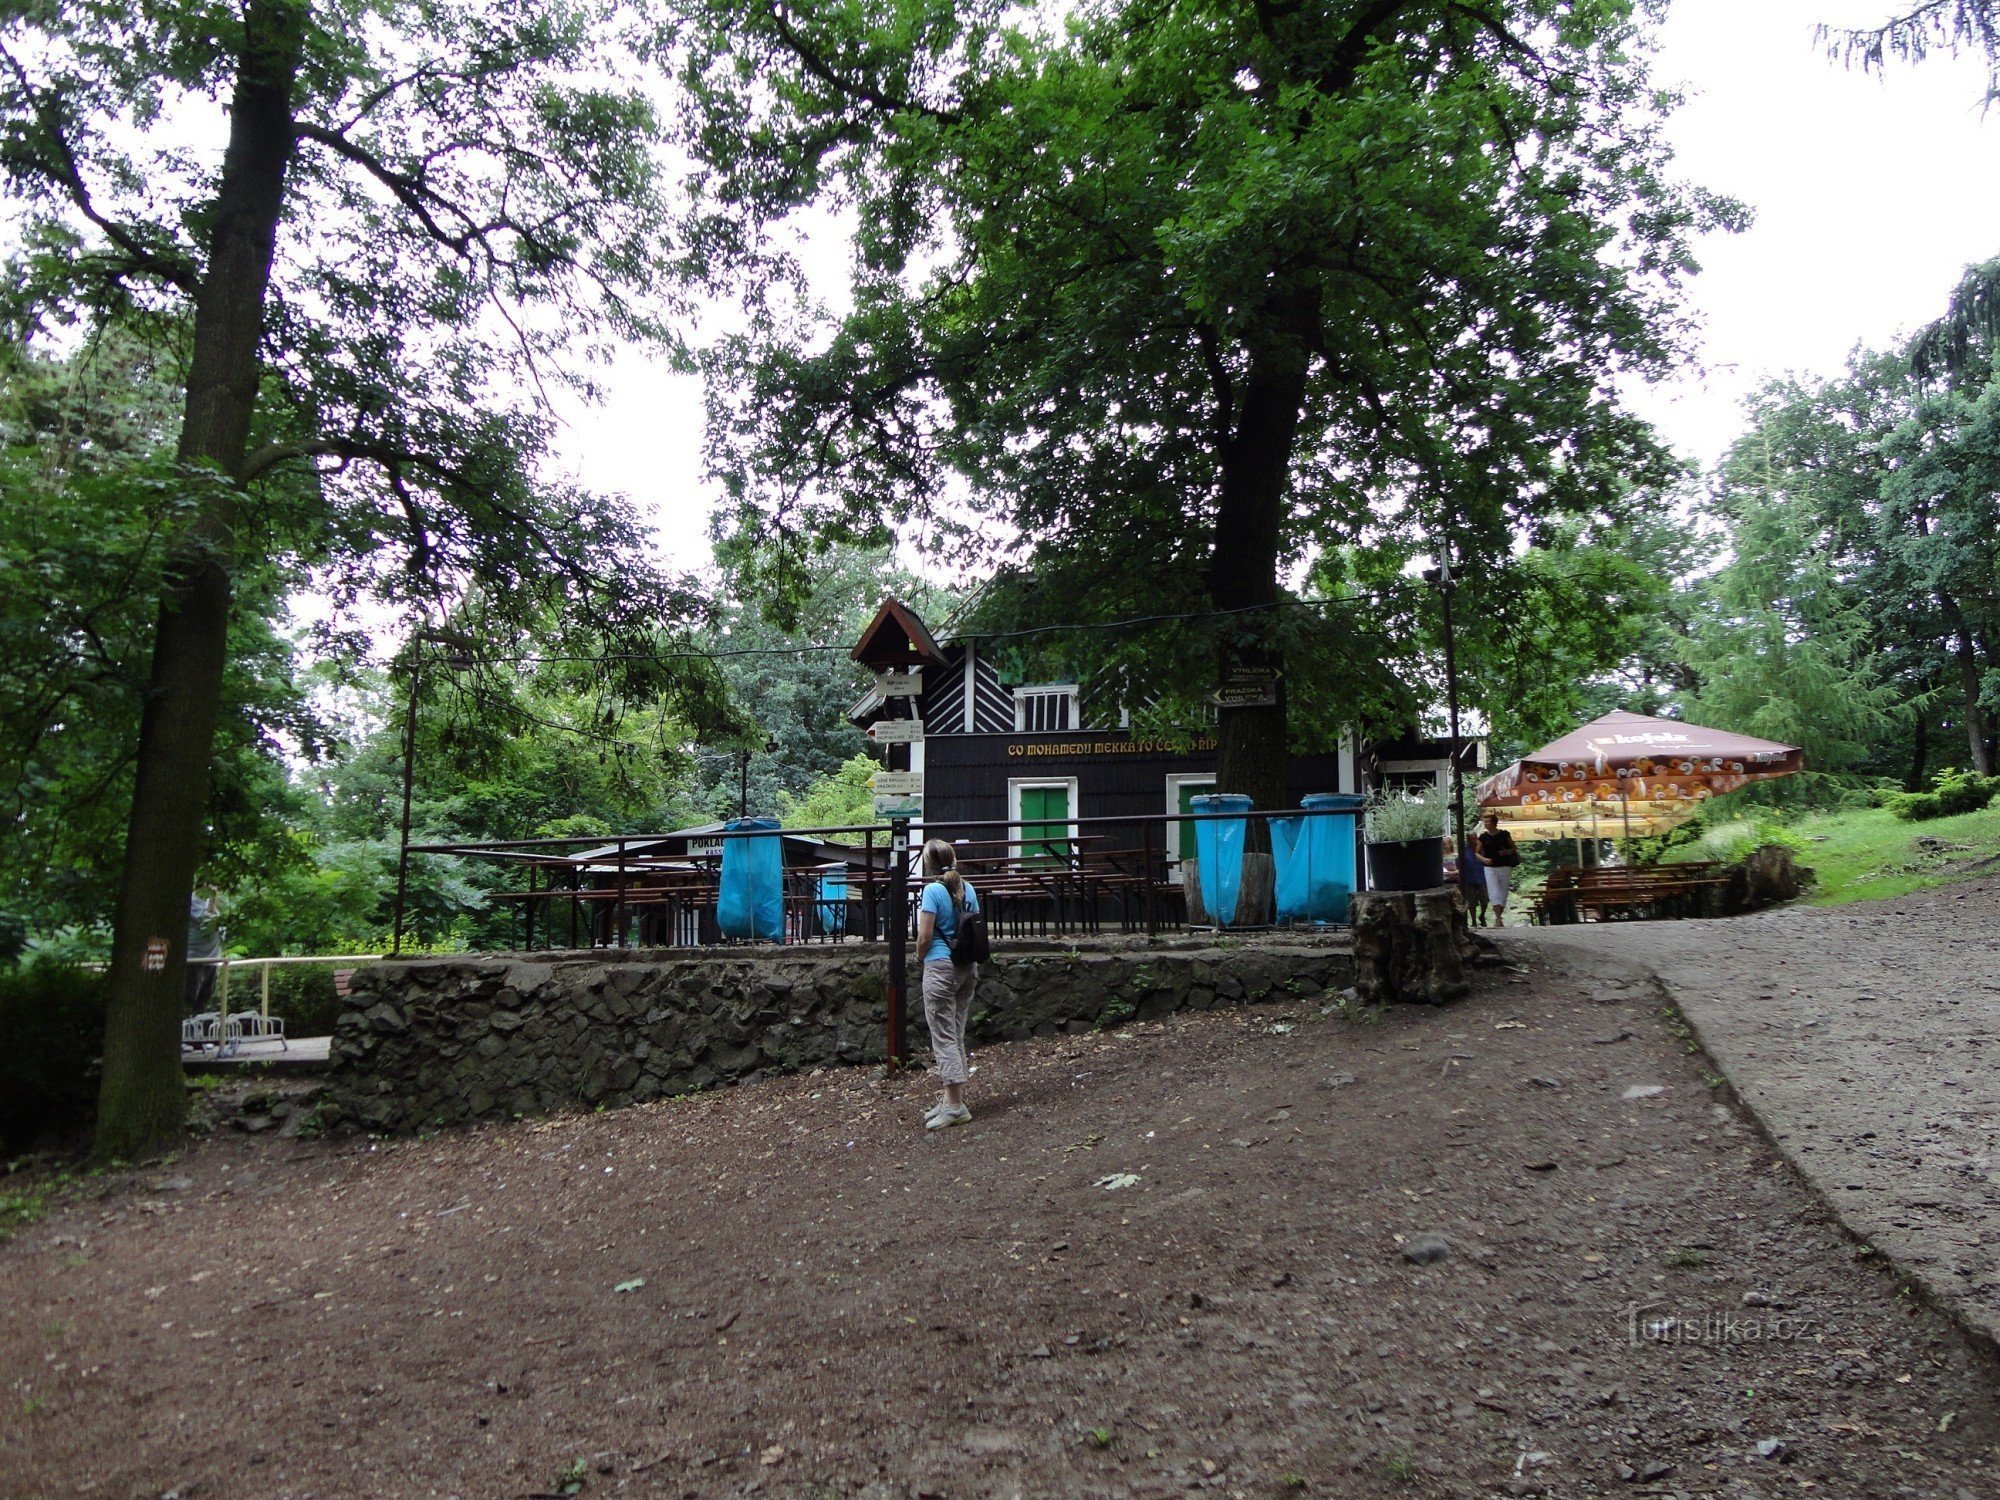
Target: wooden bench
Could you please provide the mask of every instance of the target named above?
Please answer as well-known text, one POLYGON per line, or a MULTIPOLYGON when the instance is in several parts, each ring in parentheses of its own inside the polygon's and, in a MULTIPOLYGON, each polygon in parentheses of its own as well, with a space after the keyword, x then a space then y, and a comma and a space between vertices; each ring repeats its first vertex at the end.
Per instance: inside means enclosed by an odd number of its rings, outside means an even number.
POLYGON ((1531 903, 1531 920, 1542 925, 1561 925, 1588 921, 1673 919, 1705 915, 1713 893, 1729 885, 1729 877, 1715 874, 1713 861, 1676 865, 1629 867, 1557 867, 1531 903))

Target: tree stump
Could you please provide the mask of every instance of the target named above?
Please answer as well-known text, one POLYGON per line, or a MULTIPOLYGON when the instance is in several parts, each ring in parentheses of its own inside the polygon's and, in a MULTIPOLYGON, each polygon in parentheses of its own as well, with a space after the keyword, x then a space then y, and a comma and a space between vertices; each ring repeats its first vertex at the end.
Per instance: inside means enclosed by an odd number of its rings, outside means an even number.
POLYGON ((1723 915, 1736 915, 1797 898, 1814 877, 1810 869, 1796 864, 1791 850, 1781 845, 1767 844, 1752 851, 1740 864, 1730 867, 1724 872, 1731 882, 1723 891, 1720 904, 1723 915))
MULTIPOLYGON (((1245 852, 1243 862, 1237 907, 1231 927, 1239 928, 1267 926, 1273 922, 1274 902, 1274 867, 1270 853, 1245 852)), ((1200 865, 1198 859, 1191 858, 1182 862, 1183 889, 1187 905, 1187 919, 1190 926, 1216 925, 1204 902, 1200 888, 1200 865)))
POLYGON ((1357 997, 1367 1003, 1442 1004, 1465 995, 1470 989, 1463 964, 1474 944, 1457 890, 1449 885, 1417 892, 1358 892, 1351 898, 1357 997))

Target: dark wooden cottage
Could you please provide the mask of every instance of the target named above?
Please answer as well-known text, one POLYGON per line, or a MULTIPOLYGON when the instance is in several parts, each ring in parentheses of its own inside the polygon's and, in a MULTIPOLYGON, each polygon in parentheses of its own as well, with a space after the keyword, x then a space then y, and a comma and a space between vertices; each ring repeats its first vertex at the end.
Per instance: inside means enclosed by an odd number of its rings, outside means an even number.
MULTIPOLYGON (((1079 819, 1167 816, 1188 811, 1191 797, 1215 791, 1216 741, 1201 736, 1182 746, 1136 736, 1118 708, 1090 703, 1076 682, 1008 683, 974 638, 940 643, 912 609, 886 599, 853 649, 853 657, 881 675, 850 711, 863 728, 884 720, 920 719, 922 737, 886 746, 890 767, 924 773, 923 811, 915 831, 977 848, 1005 842, 1013 858, 1057 857, 1069 849, 1135 849, 1158 835, 1135 825, 1079 825, 1079 819), (911 697, 890 691, 901 677, 917 680, 911 697), (1012 832, 990 825, 1025 824, 1012 832)), ((1291 801, 1318 792, 1364 792, 1386 779, 1406 784, 1426 776, 1440 780, 1448 763, 1448 746, 1411 737, 1399 742, 1371 742, 1347 737, 1333 753, 1294 757, 1288 777, 1291 801)), ((1170 824, 1165 838, 1169 880, 1177 879, 1180 861, 1193 855, 1194 823, 1170 824)), ((1483 746, 1466 745, 1463 764, 1483 763, 1483 746)))

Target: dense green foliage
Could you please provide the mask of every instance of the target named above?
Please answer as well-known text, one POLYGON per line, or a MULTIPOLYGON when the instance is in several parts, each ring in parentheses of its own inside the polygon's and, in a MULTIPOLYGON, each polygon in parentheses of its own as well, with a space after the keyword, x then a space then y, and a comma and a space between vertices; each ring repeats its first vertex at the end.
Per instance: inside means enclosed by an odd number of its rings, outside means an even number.
POLYGON ((2000 694, 2000 560, 2000 389, 1988 384, 1926 389, 1899 355, 1858 353, 1840 377, 1776 382, 1754 399, 1748 431, 1732 448, 1716 478, 1714 515, 1727 529, 1729 562, 1698 586, 1687 660, 1695 683, 1684 704, 1690 717, 1802 745, 1820 771, 1896 775, 1916 790, 1938 766, 1963 765, 1989 775, 2000 694))
MULTIPOLYGON (((101 921, 108 906, 131 792, 133 757, 149 642, 166 552, 188 517, 188 497, 170 462, 174 399, 156 354, 114 330, 66 359, 40 357, 18 344, 0 348, 0 790, 17 837, 0 843, 0 909, 31 913, 40 928, 101 921)), ((281 742, 311 755, 323 747, 323 732, 295 676, 289 646, 272 628, 283 571, 245 568, 240 579, 247 605, 232 624, 232 652, 213 773, 211 866, 221 880, 239 879, 282 842, 290 806, 275 758, 281 742)))
POLYGON ((96 1105, 97 1065, 103 1043, 104 987, 103 976, 67 965, 35 963, 16 967, 0 966, 0 1034, 7 1042, 0 1050, 0 1154, 24 1152, 46 1133, 64 1134, 87 1124, 96 1105))
POLYGON ((1892 793, 1883 802, 1897 817, 1907 821, 1926 821, 1980 811, 1992 803, 1996 796, 2000 796, 2000 777, 1961 772, 1945 772, 1936 778, 1933 787, 1929 791, 1892 793))
MULTIPOLYGON (((1522 595, 1521 622, 1552 595, 1535 580, 1515 580, 1517 545, 1558 519, 1604 517, 1672 466, 1617 396, 1619 377, 1658 374, 1673 360, 1690 235, 1731 212, 1669 178, 1633 7, 1616 0, 1267 6, 1227 0, 1092 4, 1049 13, 942 0, 884 11, 717 2, 684 73, 703 126, 693 134, 715 242, 743 250, 710 262, 719 283, 753 292, 753 328, 713 352, 714 445, 740 533, 778 557, 825 537, 906 532, 938 555, 1015 564, 1004 610, 1020 625, 1183 615, 1149 630, 1051 643, 1095 665, 1103 690, 1125 705, 1189 703, 1214 685, 1218 664, 1283 662, 1293 742, 1326 745, 1360 706, 1385 723, 1408 715, 1409 695, 1382 666, 1384 633, 1367 609, 1296 608, 1280 581, 1314 554, 1361 546, 1404 558, 1445 532, 1497 596, 1522 595), (859 226, 848 315, 815 321, 785 292, 792 269, 761 232, 814 204, 851 209, 859 226)), ((1219 729, 1226 764, 1243 745, 1226 710, 1219 729)), ((1283 743, 1288 724, 1256 721, 1250 739, 1283 743)))

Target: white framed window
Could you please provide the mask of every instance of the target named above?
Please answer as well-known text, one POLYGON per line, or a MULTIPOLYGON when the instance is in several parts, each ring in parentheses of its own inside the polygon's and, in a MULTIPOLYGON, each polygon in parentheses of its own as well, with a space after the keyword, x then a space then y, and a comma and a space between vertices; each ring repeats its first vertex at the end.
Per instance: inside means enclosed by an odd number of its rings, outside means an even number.
POLYGON ((1074 684, 1021 686, 1014 690, 1015 712, 1015 728, 1017 732, 1057 732, 1079 728, 1077 708, 1078 689, 1074 684))
POLYGON ((1009 820, 1016 825, 1010 832, 1010 851, 1014 858, 1031 863, 1068 864, 1075 855, 1078 832, 1078 786, 1076 778, 1043 778, 1010 778, 1008 784, 1009 820))
MULTIPOLYGON (((1189 802, 1192 797, 1214 793, 1216 781, 1212 772, 1170 774, 1166 776, 1165 810, 1169 816, 1190 812, 1189 802)), ((1180 883, 1182 879, 1182 861, 1194 857, 1196 823, 1177 821, 1168 825, 1166 854, 1169 883, 1180 883)))

